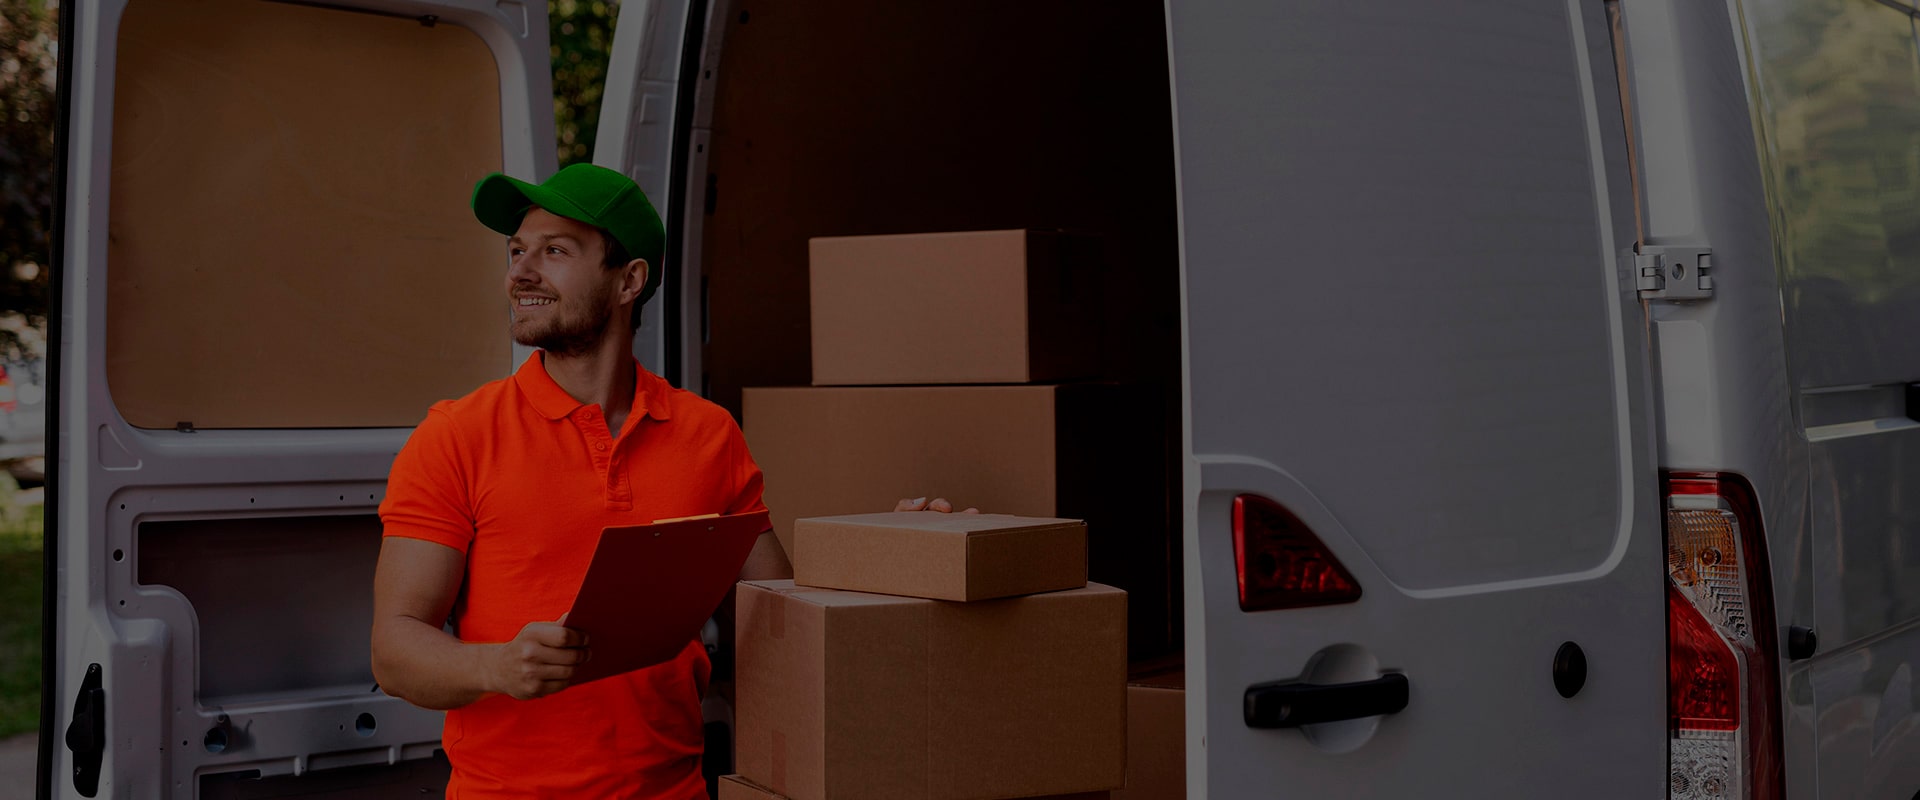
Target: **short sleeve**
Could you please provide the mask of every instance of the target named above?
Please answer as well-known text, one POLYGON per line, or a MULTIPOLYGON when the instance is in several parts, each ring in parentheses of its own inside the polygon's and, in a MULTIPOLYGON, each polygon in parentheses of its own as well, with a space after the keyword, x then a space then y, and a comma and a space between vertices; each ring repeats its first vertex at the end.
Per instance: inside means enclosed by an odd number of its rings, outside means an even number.
POLYGON ((445 545, 465 554, 474 537, 475 525, 471 495, 471 472, 463 455, 454 421, 439 407, 430 410, 425 420, 417 427, 395 459, 388 478, 387 494, 379 509, 385 535, 425 540, 445 545))
POLYGON ((726 422, 730 460, 729 498, 725 513, 731 515, 768 510, 763 502, 764 480, 761 470, 753 460, 739 426, 729 417, 726 422))

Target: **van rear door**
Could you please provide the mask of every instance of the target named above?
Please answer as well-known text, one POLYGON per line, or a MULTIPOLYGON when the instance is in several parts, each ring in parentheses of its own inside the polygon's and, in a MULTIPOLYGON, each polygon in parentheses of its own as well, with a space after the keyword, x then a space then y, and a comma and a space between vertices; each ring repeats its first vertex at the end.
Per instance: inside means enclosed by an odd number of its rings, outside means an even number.
POLYGON ((702 343, 698 337, 705 328, 705 280, 698 272, 698 220, 688 222, 686 211, 703 207, 705 183, 688 186, 687 175, 704 175, 711 103, 697 103, 695 94, 713 87, 713 65, 699 59, 718 59, 718 32, 708 23, 727 14, 727 0, 650 0, 622 4, 616 25, 593 156, 594 163, 628 174, 655 203, 669 232, 663 263, 649 266, 664 271, 658 299, 649 302, 636 333, 635 353, 644 366, 678 386, 707 394, 700 382, 702 343), (702 46, 713 32, 713 47, 702 46), (696 265, 691 276, 684 265, 696 265))
POLYGON ((84 0, 70 4, 61 46, 71 90, 64 93, 55 342, 59 404, 49 507, 58 600, 50 610, 52 699, 49 787, 53 797, 419 796, 445 783, 440 717, 384 695, 374 685, 368 659, 372 572, 380 541, 377 507, 391 460, 429 405, 510 373, 515 357, 503 324, 501 240, 473 221, 466 200, 476 179, 495 169, 539 179, 555 169, 547 28, 543 5, 505 0, 370 0, 282 3, 241 0, 84 0))
POLYGON ((1601 3, 1420 4, 1308 3, 1170 3, 1185 295, 1188 440, 1186 523, 1190 780, 1193 797, 1659 796, 1666 791, 1663 553, 1644 312, 1634 293, 1632 191, 1610 40, 1601 3))

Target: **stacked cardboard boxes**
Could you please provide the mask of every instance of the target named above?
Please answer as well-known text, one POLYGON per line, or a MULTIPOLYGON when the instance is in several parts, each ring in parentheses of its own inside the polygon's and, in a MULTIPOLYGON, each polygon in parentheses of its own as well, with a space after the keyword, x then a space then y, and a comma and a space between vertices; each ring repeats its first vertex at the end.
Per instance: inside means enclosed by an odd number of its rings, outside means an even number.
POLYGON ((766 477, 765 498, 782 544, 796 564, 808 560, 793 536, 794 519, 887 509, 899 498, 933 494, 995 513, 1084 519, 1091 525, 1090 578, 1124 589, 1130 595, 1129 646, 1134 657, 1156 656, 1177 647, 1177 543, 1172 536, 1161 401, 1151 388, 1098 382, 1101 279, 1092 239, 1054 232, 1013 231, 813 239, 810 245, 813 387, 747 389, 742 403, 746 437, 766 477))
POLYGON ((1127 693, 1128 762, 1124 789, 1112 793, 1112 800, 1184 800, 1186 795, 1185 730, 1185 677, 1183 669, 1176 667, 1170 670, 1145 672, 1129 679, 1127 693))
POLYGON ((738 697, 735 736, 737 776, 722 785, 722 797, 806 800, 986 800, 1069 796, 1103 798, 1126 781, 1126 593, 1086 580, 1086 526, 1079 521, 1005 516, 892 513, 797 521, 796 580, 742 583, 736 613, 738 697))

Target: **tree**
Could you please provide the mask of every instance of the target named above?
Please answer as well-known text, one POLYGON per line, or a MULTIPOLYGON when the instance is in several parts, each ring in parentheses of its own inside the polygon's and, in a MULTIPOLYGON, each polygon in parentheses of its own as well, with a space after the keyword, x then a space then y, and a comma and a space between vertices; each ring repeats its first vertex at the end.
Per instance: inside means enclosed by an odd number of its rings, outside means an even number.
POLYGON ((554 0, 549 5, 549 14, 558 154, 560 167, 591 160, 611 48, 614 23, 618 13, 618 0, 554 0))
POLYGON ((19 360, 38 347, 33 330, 44 330, 46 324, 55 157, 54 137, 57 0, 0 0, 0 358, 19 360))

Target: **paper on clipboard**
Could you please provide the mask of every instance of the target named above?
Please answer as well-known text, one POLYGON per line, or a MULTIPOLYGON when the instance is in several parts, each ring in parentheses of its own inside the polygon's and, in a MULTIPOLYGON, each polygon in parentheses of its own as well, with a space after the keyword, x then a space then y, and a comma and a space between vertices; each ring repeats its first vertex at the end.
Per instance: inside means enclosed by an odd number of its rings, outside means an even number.
POLYGON ((747 514, 685 518, 646 525, 607 527, 602 533, 590 565, 564 625, 588 634, 591 658, 574 670, 574 685, 669 661, 696 637, 732 587, 758 536, 772 527, 766 511, 747 514))

